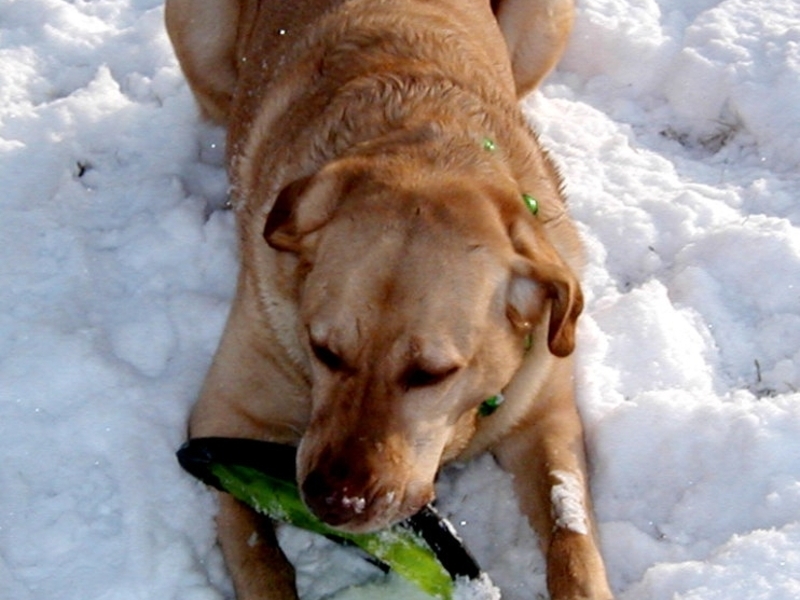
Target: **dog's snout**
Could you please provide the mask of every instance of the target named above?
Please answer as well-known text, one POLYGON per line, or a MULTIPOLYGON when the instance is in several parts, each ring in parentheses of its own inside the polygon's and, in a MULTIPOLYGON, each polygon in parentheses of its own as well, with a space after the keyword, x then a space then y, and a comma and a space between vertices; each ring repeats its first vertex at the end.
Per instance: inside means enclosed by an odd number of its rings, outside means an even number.
POLYGON ((362 492, 358 492, 347 483, 349 473, 346 467, 341 467, 325 471, 318 469, 312 471, 305 479, 302 485, 302 489, 304 500, 310 510, 322 521, 333 526, 337 526, 352 522, 365 512, 367 505, 367 501, 362 492))

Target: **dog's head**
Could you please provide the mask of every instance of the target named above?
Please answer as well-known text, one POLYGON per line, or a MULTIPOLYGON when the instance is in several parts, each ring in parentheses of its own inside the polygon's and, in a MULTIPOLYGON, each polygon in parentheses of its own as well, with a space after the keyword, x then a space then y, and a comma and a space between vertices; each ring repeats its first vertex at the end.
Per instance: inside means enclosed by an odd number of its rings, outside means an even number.
POLYGON ((456 456, 474 431, 479 405, 507 384, 522 361, 526 333, 548 317, 550 352, 561 357, 573 351, 575 324, 583 302, 576 278, 545 238, 541 226, 527 212, 514 185, 501 186, 432 177, 363 160, 345 159, 329 165, 313 177, 291 184, 281 193, 269 215, 263 235, 274 249, 292 254, 303 277, 298 292, 303 342, 308 352, 312 382, 312 414, 298 452, 298 477, 305 502, 323 521, 349 531, 374 530, 411 515, 433 498, 433 482, 442 459, 456 456))

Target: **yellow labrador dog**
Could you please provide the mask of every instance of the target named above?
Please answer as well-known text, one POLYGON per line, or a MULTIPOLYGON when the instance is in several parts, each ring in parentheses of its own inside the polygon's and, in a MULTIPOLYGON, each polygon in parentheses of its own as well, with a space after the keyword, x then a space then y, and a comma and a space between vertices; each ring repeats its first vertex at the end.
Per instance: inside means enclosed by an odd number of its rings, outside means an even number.
MULTIPOLYGON (((307 506, 330 525, 349 531, 375 530, 411 515, 434 497, 434 481, 441 464, 489 450, 513 476, 520 504, 540 538, 547 559, 549 588, 552 599, 611 599, 598 544, 587 486, 581 423, 573 399, 573 350, 582 297, 576 274, 582 261, 579 240, 566 214, 558 175, 518 110, 518 98, 533 89, 561 56, 572 22, 572 0, 167 0, 165 22, 180 63, 204 115, 228 127, 228 164, 240 237, 241 269, 236 296, 222 340, 189 423, 191 436, 245 437, 298 445, 298 481, 307 506), (489 415, 487 398, 506 399, 489 415)), ((296 598, 292 572, 276 543, 271 524, 223 494, 218 519, 219 539, 240 600, 296 598)))

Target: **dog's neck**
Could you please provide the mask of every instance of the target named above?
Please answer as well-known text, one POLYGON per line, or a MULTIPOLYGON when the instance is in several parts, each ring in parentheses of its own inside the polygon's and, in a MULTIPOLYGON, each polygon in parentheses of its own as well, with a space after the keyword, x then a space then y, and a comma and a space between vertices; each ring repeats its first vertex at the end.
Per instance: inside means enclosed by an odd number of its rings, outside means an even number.
MULTIPOLYGON (((258 190, 262 193, 263 211, 267 212, 279 191, 290 182, 312 175, 328 162, 347 155, 391 152, 393 148, 416 146, 442 169, 452 173, 464 165, 439 163, 445 154, 468 163, 483 159, 473 151, 482 146, 491 157, 491 167, 499 177, 514 179, 530 198, 536 196, 540 211, 543 199, 537 190, 527 190, 523 180, 530 169, 525 127, 508 127, 507 114, 517 110, 504 96, 467 89, 440 74, 411 74, 373 74, 356 78, 332 91, 324 110, 299 131, 286 132, 284 123, 297 122, 266 107, 250 127, 254 131, 269 131, 269 135, 259 137, 259 146, 254 148, 248 140, 228 140, 234 144, 231 176, 234 198, 244 199, 258 190), (465 148, 461 153, 440 152, 441 144, 447 144, 449 151, 455 145, 465 148), (431 94, 443 99, 434 105, 429 102, 431 94), (514 152, 520 148, 525 148, 526 152, 514 152)), ((545 221, 552 217, 552 210, 544 209, 545 221)), ((235 209, 243 202, 234 200, 235 209)))
MULTIPOLYGON (((505 401, 505 395, 501 392, 488 398, 478 406, 478 414, 482 417, 486 417, 495 413, 505 401)), ((524 353, 527 354, 533 346, 533 334, 531 332, 525 336, 524 345, 524 353)))

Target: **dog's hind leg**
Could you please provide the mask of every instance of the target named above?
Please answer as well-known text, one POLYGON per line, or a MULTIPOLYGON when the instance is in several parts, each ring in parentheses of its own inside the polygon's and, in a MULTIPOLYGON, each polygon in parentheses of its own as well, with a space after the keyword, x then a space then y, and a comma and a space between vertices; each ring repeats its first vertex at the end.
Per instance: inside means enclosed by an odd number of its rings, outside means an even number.
POLYGON ((574 13, 574 0, 492 0, 492 7, 508 47, 518 98, 532 91, 557 63, 565 48, 572 28, 574 13))
POLYGON ((205 117, 222 124, 226 123, 237 79, 236 56, 236 44, 241 2, 237 0, 167 0, 165 7, 165 19, 168 33, 185 76, 205 117))

